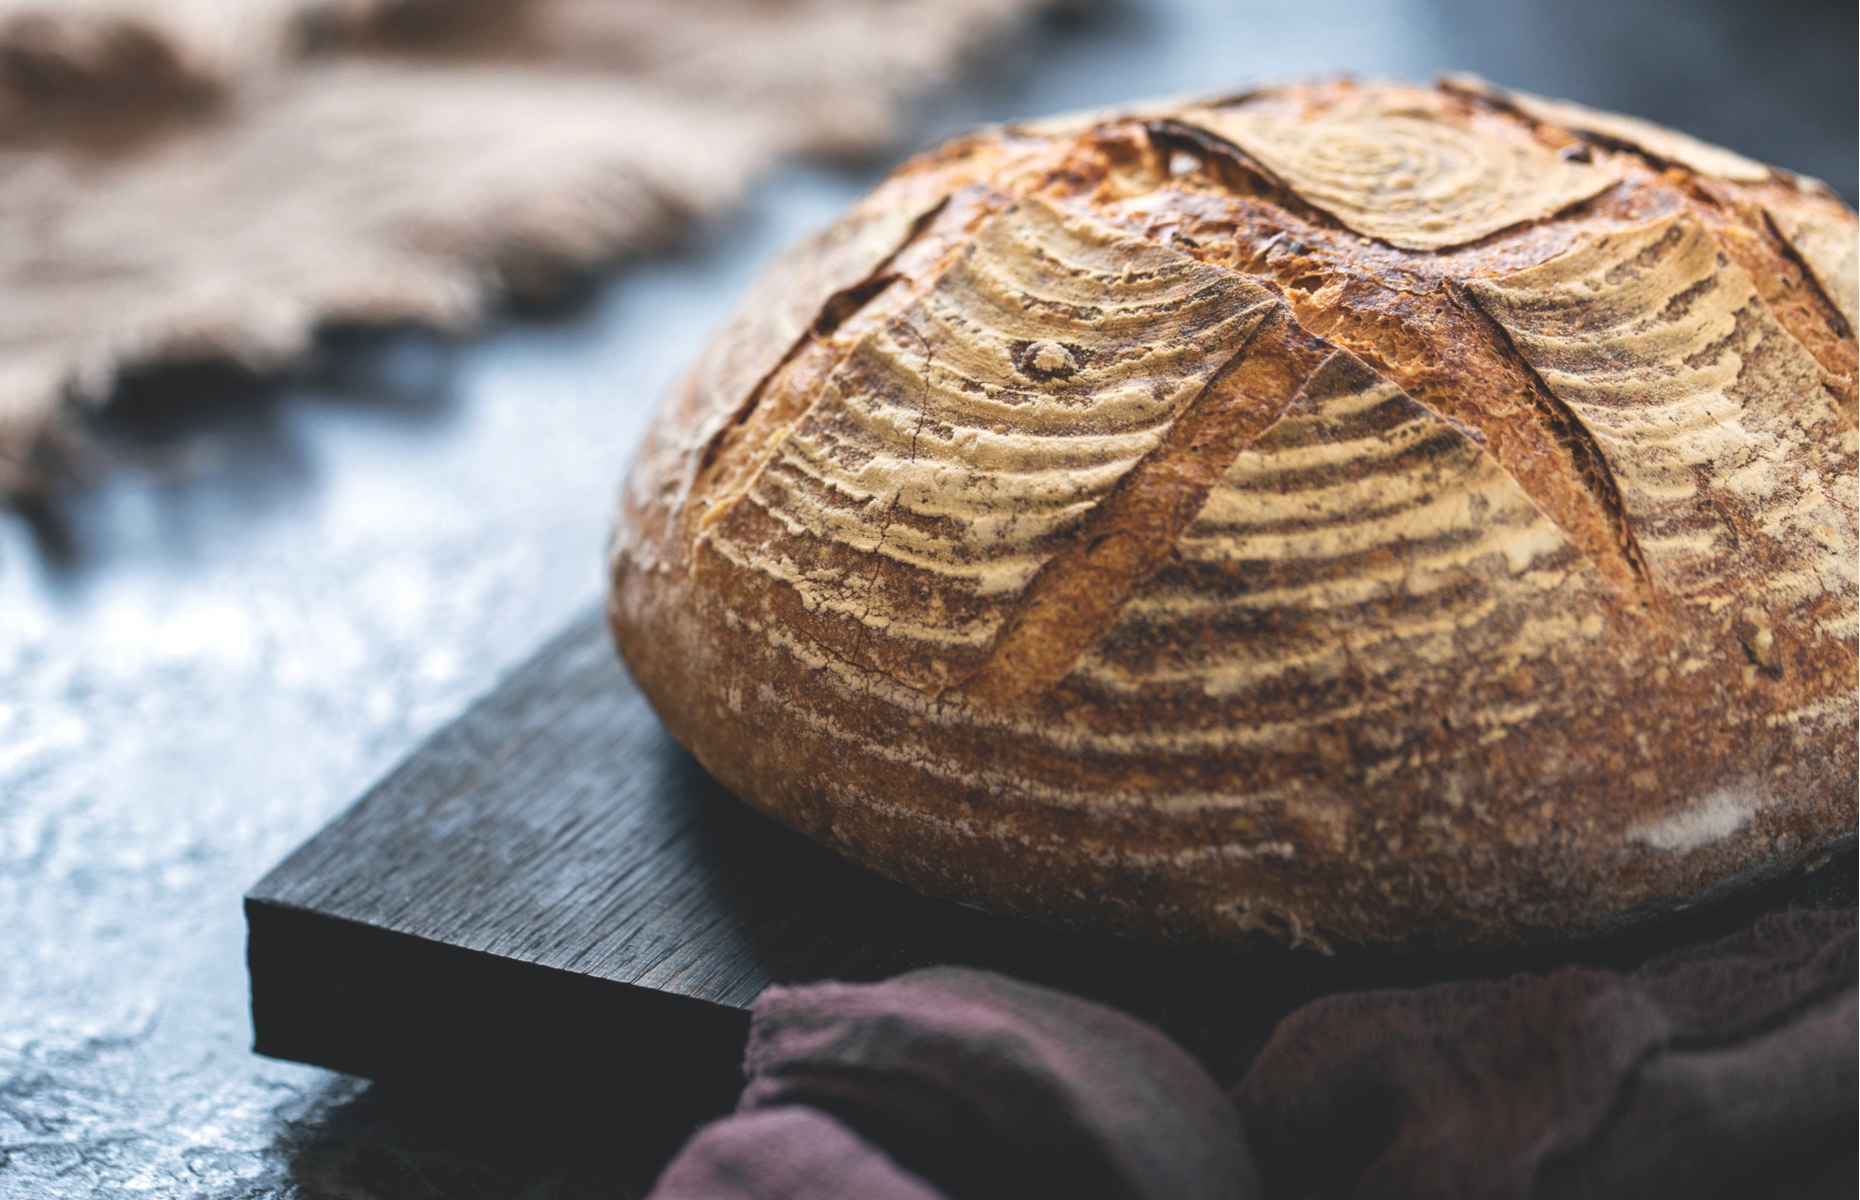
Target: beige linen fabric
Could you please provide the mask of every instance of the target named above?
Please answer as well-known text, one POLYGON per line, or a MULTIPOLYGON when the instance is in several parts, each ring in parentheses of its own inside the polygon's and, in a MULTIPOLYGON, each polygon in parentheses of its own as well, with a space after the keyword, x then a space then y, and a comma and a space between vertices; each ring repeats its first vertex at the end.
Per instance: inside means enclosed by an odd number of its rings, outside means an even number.
POLYGON ((224 357, 262 370, 291 362, 326 322, 418 321, 451 331, 468 327, 498 294, 543 291, 566 273, 651 243, 693 216, 725 206, 782 154, 869 152, 897 134, 901 100, 949 75, 965 56, 1010 33, 1040 0, 71 0, 0 0, 0 490, 18 495, 36 486, 35 458, 70 407, 104 400, 125 367, 224 357))

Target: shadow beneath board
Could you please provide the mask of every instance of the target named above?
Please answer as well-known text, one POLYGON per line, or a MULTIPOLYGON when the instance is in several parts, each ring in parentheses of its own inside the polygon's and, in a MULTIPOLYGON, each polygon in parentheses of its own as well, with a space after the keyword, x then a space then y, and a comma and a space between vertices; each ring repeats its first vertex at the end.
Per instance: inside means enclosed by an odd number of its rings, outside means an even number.
MULTIPOLYGON (((461 1103, 457 1099, 403 1087, 376 1084, 322 1112, 321 1119, 294 1128, 287 1148, 289 1181, 306 1200, 452 1200, 626 1200, 645 1195, 674 1147, 661 1139, 639 1139, 624 1127, 585 1126, 557 1118, 542 1118, 523 1107, 502 1108, 461 1103)), ((347 1090, 347 1081, 331 1088, 347 1090)))

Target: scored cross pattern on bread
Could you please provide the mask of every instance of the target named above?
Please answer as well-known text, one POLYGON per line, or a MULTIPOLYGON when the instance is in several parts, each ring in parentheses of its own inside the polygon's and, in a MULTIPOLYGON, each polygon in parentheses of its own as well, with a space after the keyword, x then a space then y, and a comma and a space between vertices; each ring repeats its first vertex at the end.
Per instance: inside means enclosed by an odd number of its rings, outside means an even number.
POLYGON ((611 619, 623 654, 673 732, 749 802, 866 864, 931 893, 1081 928, 1206 945, 1438 952, 1597 934, 1810 862, 1854 836, 1856 680, 1856 348, 1850 314, 1854 218, 1818 186, 1658 128, 1453 80, 1437 89, 1318 84, 981 131, 909 162, 827 234, 778 264, 663 412, 631 475, 616 541, 611 619))

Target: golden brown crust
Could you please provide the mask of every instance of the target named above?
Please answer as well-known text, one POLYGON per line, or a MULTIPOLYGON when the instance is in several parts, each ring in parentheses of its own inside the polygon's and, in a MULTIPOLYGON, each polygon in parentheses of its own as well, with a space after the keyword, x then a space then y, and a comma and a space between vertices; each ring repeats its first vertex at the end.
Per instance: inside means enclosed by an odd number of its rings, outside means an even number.
POLYGON ((1595 934, 1788 869, 1852 839, 1855 815, 1856 465, 1851 213, 1791 178, 1654 127, 1459 82, 1435 90, 1326 84, 977 134, 907 164, 827 237, 778 264, 662 413, 630 477, 616 538, 611 618, 622 653, 674 733, 732 790, 794 827, 920 889, 1046 921, 1202 945, 1429 951, 1595 934), (1389 160, 1376 175, 1346 169, 1368 152, 1389 160))

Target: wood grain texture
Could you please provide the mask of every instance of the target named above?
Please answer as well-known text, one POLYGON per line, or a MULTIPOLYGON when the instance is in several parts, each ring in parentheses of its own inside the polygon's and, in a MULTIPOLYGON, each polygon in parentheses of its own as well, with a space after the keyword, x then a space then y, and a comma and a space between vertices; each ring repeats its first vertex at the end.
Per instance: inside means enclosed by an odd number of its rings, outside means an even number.
POLYGON ((621 651, 671 729, 729 789, 804 832, 916 888, 1050 922, 1202 945, 1429 952, 1594 935, 1780 872, 1853 839, 1856 652, 1855 341, 1804 228, 1854 218, 1792 178, 1699 176, 1673 157, 1524 112, 1508 96, 1322 83, 1251 93, 1235 101, 984 132, 908 163, 848 220, 864 228, 891 188, 911 226, 744 388, 694 374, 663 415, 635 468, 619 521, 610 614, 621 651))

